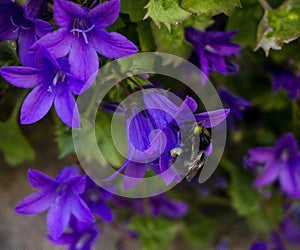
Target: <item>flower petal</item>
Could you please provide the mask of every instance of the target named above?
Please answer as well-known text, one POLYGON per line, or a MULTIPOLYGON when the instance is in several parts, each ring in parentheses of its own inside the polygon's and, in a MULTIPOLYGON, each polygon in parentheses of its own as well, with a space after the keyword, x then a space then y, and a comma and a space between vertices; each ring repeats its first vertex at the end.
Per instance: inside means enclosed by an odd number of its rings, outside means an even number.
POLYGON ((98 53, 108 58, 113 59, 119 58, 131 55, 137 53, 138 51, 137 47, 130 41, 125 37, 115 32, 108 32, 104 30, 95 28, 93 33, 91 33, 90 40, 94 47, 97 51, 98 53))
POLYGON ((0 73, 3 78, 11 84, 17 87, 24 88, 33 88, 40 84, 43 79, 42 71, 38 69, 29 67, 15 66, 10 66, 8 67, 4 67, 0 69, 0 73))
POLYGON ((48 189, 57 185, 57 183, 55 179, 39 171, 30 169, 28 171, 28 179, 31 186, 36 189, 48 189))
POLYGON ((66 197, 60 197, 60 198, 65 201, 59 202, 62 204, 53 204, 50 208, 47 215, 47 222, 49 233, 54 240, 60 237, 63 233, 67 227, 70 219, 70 206, 65 200, 66 197))
POLYGON ((196 121, 200 122, 202 126, 206 127, 207 128, 214 127, 218 125, 225 120, 228 115, 229 115, 230 109, 218 109, 220 110, 216 110, 197 114, 195 116, 196 121))
POLYGON ((60 182, 64 182, 72 178, 79 176, 79 168, 77 166, 71 167, 73 166, 66 166, 60 171, 61 172, 57 175, 56 180, 60 182))
POLYGON ((57 114, 64 123, 69 126, 75 128, 79 128, 80 126, 80 121, 79 112, 74 98, 69 90, 65 88, 66 89, 60 90, 60 92, 55 96, 54 103, 55 109, 57 114))
POLYGON ((29 94, 24 101, 24 102, 21 109, 21 124, 30 124, 35 122, 39 120, 45 116, 47 114, 51 107, 53 102, 54 97, 53 94, 47 91, 47 86, 39 85, 29 93, 29 94))
POLYGON ((272 147, 256 147, 258 148, 253 148, 248 151, 249 156, 250 154, 251 159, 255 161, 255 162, 262 163, 266 162, 274 155, 274 151, 272 147))
POLYGON ((125 190, 129 189, 135 186, 141 181, 144 176, 146 172, 146 164, 142 164, 133 162, 129 162, 124 172, 123 181, 123 186, 125 190))
POLYGON ((105 28, 113 24, 117 19, 119 15, 120 9, 120 0, 110 0, 110 1, 100 4, 94 8, 89 12, 87 17, 90 18, 93 24, 100 28, 105 28))
POLYGON ((94 207, 94 211, 103 221, 107 222, 111 222, 113 219, 113 215, 111 210, 107 204, 103 201, 99 201, 94 207))
POLYGON ((71 213, 80 221, 90 223, 94 222, 94 217, 88 206, 86 204, 78 195, 74 194, 68 194, 69 196, 68 198, 70 199, 71 207, 71 213))
POLYGON ((95 82, 89 78, 93 77, 95 81, 99 66, 99 63, 98 56, 95 50, 90 44, 86 44, 83 40, 84 39, 74 39, 71 50, 69 56, 69 61, 71 68, 71 72, 72 74, 80 79, 85 82, 90 81, 91 83, 95 82))
POLYGON ((44 212, 50 205, 52 202, 54 198, 53 193, 49 192, 49 190, 45 191, 43 191, 32 194, 26 197, 16 205, 15 210, 16 213, 23 214, 36 214, 44 212))
POLYGON ((84 17, 86 13, 86 9, 72 2, 65 0, 57 0, 55 1, 54 2, 54 19, 56 24, 60 27, 67 27, 72 24, 72 19, 75 18, 80 17, 84 17))
POLYGON ((21 63, 25 66, 34 66, 34 53, 29 51, 29 50, 32 45, 37 40, 35 35, 34 32, 30 31, 21 31, 19 36, 18 43, 18 53, 21 63))
POLYGON ((266 165, 263 174, 255 179, 253 185, 255 187, 260 187, 273 183, 277 178, 279 174, 280 169, 284 168, 284 162, 276 160, 277 159, 271 159, 266 165))

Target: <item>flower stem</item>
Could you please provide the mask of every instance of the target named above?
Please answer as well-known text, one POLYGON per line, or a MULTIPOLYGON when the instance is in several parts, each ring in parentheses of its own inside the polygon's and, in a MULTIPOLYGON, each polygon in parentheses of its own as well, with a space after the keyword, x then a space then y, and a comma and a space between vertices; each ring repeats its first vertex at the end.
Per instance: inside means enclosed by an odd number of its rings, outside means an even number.
POLYGON ((272 8, 266 0, 258 0, 258 1, 265 11, 272 10, 272 8))

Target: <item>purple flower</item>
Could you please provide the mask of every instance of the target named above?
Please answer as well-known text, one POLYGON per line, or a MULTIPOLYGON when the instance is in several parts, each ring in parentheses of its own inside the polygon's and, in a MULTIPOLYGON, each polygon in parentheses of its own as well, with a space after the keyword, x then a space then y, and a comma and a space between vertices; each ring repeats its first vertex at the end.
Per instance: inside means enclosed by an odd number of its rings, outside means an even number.
POLYGON ((55 59, 43 46, 37 53, 35 60, 37 67, 31 67, 13 66, 0 69, 1 76, 10 83, 15 86, 23 88, 34 88, 28 95, 24 101, 21 111, 21 124, 31 124, 43 118, 49 111, 53 103, 57 113, 61 120, 70 127, 78 128, 80 125, 79 119, 79 114, 75 100, 72 94, 79 94, 87 87, 73 75, 69 72, 70 68, 66 57, 58 59, 55 59))
POLYGON ((291 245, 296 245, 300 246, 300 209, 299 205, 295 205, 297 206, 292 206, 291 209, 285 217, 280 223, 279 227, 282 233, 285 238, 285 241, 291 245))
POLYGON ((58 30, 48 34, 35 43, 32 48, 34 50, 41 46, 47 47, 52 54, 57 58, 63 57, 69 54, 69 62, 71 67, 70 72, 79 77, 84 81, 92 81, 99 67, 99 62, 97 52, 102 55, 108 58, 113 59, 131 55, 137 52, 137 48, 134 44, 118 33, 105 31, 105 29, 117 20, 120 10, 120 0, 111 0, 98 5, 94 8, 90 10, 67 0, 56 0, 54 3, 54 20, 59 28, 58 30))
POLYGON ((224 75, 232 73, 236 73, 239 69, 238 65, 232 63, 229 59, 230 56, 237 56, 241 48, 239 45, 230 42, 230 38, 235 35, 238 31, 218 32, 209 31, 205 32, 199 31, 192 27, 186 27, 185 30, 185 39, 194 46, 195 50, 193 55, 197 57, 197 64, 203 73, 205 77, 216 71, 224 75))
POLYGON ((121 168, 113 175, 103 181, 108 181, 112 179, 125 169, 123 180, 123 187, 127 189, 131 188, 139 183, 147 171, 151 169, 158 175, 168 184, 174 181, 178 182, 180 179, 178 174, 174 169, 170 168, 173 157, 169 153, 174 148, 180 146, 180 133, 178 121, 183 127, 186 122, 193 120, 197 121, 207 128, 215 126, 222 122, 227 117, 229 110, 225 109, 197 114, 193 114, 197 109, 197 104, 194 99, 187 97, 179 107, 164 95, 149 91, 144 97, 142 101, 145 108, 144 112, 139 112, 137 107, 133 106, 131 110, 127 111, 126 128, 128 140, 128 148, 127 159, 121 168))
POLYGON ((218 93, 221 99, 231 111, 231 114, 235 116, 236 118, 240 120, 243 119, 242 111, 252 106, 251 103, 244 99, 229 92, 226 88, 222 87, 218 89, 218 93))
POLYGON ((45 174, 35 170, 29 170, 28 177, 31 186, 39 191, 28 196, 18 203, 15 209, 16 212, 22 214, 37 214, 48 210, 47 219, 48 230, 53 239, 57 239, 66 230, 72 214, 77 220, 88 223, 93 223, 94 218, 92 213, 86 204, 79 195, 84 192, 85 184, 86 180, 84 176, 79 175, 79 169, 76 167, 65 167, 58 175, 55 179, 45 174))
POLYGON ((257 241, 253 243, 252 244, 249 249, 250 250, 267 250, 268 248, 267 249, 267 244, 265 242, 259 241, 257 241))
POLYGON ((54 239, 50 236, 49 235, 49 240, 53 243, 59 245, 66 245, 68 246, 68 250, 88 250, 93 249, 93 246, 97 238, 99 231, 95 224, 89 224, 78 222, 77 220, 73 219, 72 219, 70 223, 70 226, 71 232, 67 232, 61 235, 58 239, 54 239))
POLYGON ((107 204, 106 205, 106 200, 110 199, 112 196, 112 194, 103 189, 96 184, 89 178, 87 178, 85 191, 84 192, 81 196, 92 212, 96 214, 103 220, 107 222, 111 222, 113 219, 113 215, 111 210, 107 204))
POLYGON ((4 0, 0 2, 0 41, 9 40, 16 40, 18 47, 17 47, 20 60, 23 65, 29 66, 33 66, 34 59, 33 61, 34 54, 27 53, 29 50, 33 43, 39 38, 52 31, 53 27, 49 23, 37 18, 45 2, 44 0, 37 1, 35 0, 29 0, 25 6, 21 6, 14 2, 10 0, 4 0))
POLYGON ((279 138, 274 147, 259 147, 250 149, 248 153, 252 162, 256 162, 256 165, 263 165, 263 171, 261 175, 255 179, 254 184, 253 182, 254 187, 261 187, 272 183, 279 179, 280 184, 282 191, 292 198, 300 198, 300 157, 298 151, 297 141, 291 133, 289 133, 279 138))

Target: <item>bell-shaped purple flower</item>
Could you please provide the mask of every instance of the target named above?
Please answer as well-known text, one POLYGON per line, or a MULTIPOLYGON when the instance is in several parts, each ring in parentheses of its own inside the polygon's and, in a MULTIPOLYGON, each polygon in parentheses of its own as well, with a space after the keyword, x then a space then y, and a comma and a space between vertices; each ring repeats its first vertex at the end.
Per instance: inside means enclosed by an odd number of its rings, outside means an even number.
POLYGON ((97 238, 99 231, 98 227, 94 224, 88 224, 80 222, 72 218, 70 224, 70 231, 63 234, 57 239, 53 239, 50 235, 48 238, 51 242, 57 245, 61 245, 68 246, 68 248, 66 249, 73 250, 88 250, 93 249, 93 246, 97 238))
POLYGON ((37 67, 28 67, 16 66, 4 67, 0 69, 1 76, 11 84, 21 88, 34 88, 27 96, 21 108, 21 124, 31 124, 43 118, 49 111, 53 103, 57 113, 61 120, 70 127, 78 128, 80 125, 80 121, 79 114, 75 100, 72 94, 79 94, 88 86, 71 74, 67 58, 65 57, 58 59, 56 59, 43 47, 38 50, 35 60, 37 67))
MULTIPOLYGON (((262 169, 263 170, 261 175, 255 179, 254 184, 253 182, 254 187, 260 187, 271 184, 277 180, 279 181, 282 191, 286 193, 290 197, 295 199, 300 198, 300 159, 297 142, 293 135, 289 133, 279 138, 274 147, 259 147, 250 149, 248 152, 250 158, 247 159, 247 162, 251 162, 253 168, 254 162, 258 166, 264 166, 262 169)), ((261 170, 259 167, 258 170, 261 170)))
POLYGON ((17 45, 18 53, 21 63, 26 66, 33 66, 34 60, 34 54, 28 52, 30 48, 39 38, 52 31, 53 29, 52 25, 45 21, 38 18, 41 10, 46 1, 42 0, 37 1, 35 0, 31 0, 27 1, 26 5, 19 5, 13 1, 9 0, 4 0, 0 2, 0 41, 9 40, 17 40, 17 45))
POLYGON ((143 96, 142 100, 145 110, 141 112, 138 110, 137 106, 133 106, 131 110, 127 110, 126 129, 128 140, 128 151, 125 162, 121 168, 113 175, 103 181, 109 181, 125 169, 123 180, 123 185, 126 190, 137 185, 141 180, 147 171, 151 169, 156 174, 160 176, 165 181, 167 185, 173 182, 179 182, 180 178, 178 174, 171 166, 172 157, 169 152, 176 147, 180 146, 180 126, 184 127, 187 122, 192 121, 201 123, 204 127, 209 128, 217 125, 226 119, 230 109, 223 109, 197 114, 193 114, 197 109, 197 104, 194 99, 187 97, 182 104, 178 106, 162 94, 154 92, 149 92, 143 96))
POLYGON ((105 57, 112 59, 118 58, 131 55, 137 52, 137 47, 123 36, 114 32, 109 32, 104 29, 115 22, 119 15, 120 9, 120 0, 111 0, 100 4, 90 10, 87 8, 66 0, 56 0, 54 3, 54 20, 59 28, 58 30, 48 34, 35 43, 32 48, 34 50, 41 46, 47 47, 52 54, 57 58, 68 56, 71 67, 71 72, 84 81, 93 81, 99 67, 99 62, 97 52, 105 57))
POLYGON ((77 220, 87 223, 93 223, 94 218, 92 213, 85 202, 79 196, 84 192, 86 180, 84 176, 79 175, 79 169, 76 167, 65 167, 58 175, 55 179, 45 174, 35 170, 29 170, 28 177, 31 186, 39 191, 28 196, 18 203, 15 209, 16 212, 22 214, 37 214, 48 210, 47 219, 47 223, 50 236, 54 239, 56 239, 62 235, 69 223, 72 214, 77 220))
POLYGON ((196 29, 192 27, 186 27, 185 30, 185 39, 194 46, 195 50, 193 56, 196 57, 196 64, 201 70, 204 75, 202 80, 205 84, 206 80, 204 79, 214 72, 218 72, 224 75, 232 73, 236 73, 239 69, 238 65, 235 64, 230 61, 230 56, 237 56, 241 48, 238 44, 230 42, 230 38, 235 35, 238 31, 229 31, 219 32, 209 31, 203 32, 196 29))

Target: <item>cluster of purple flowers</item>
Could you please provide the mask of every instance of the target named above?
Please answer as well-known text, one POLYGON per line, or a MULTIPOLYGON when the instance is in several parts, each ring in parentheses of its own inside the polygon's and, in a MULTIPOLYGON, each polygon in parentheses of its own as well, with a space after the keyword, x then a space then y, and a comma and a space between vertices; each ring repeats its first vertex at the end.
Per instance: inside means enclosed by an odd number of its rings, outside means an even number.
MULTIPOLYGON (((28 175, 28 180, 32 187, 38 190, 38 192, 31 194, 18 203, 15 209, 16 212, 22 214, 38 214, 47 211, 47 222, 49 234, 48 239, 55 244, 62 245, 67 245, 69 249, 91 249, 95 242, 99 232, 99 224, 95 218, 96 215, 101 221, 108 222, 112 222, 114 218, 112 211, 108 205, 108 201, 117 207, 124 206, 139 214, 145 214, 145 208, 142 199, 136 199, 132 200, 115 196, 111 193, 101 188, 88 177, 79 173, 79 168, 75 166, 73 167, 65 166, 55 179, 41 172, 34 170, 29 170, 28 175)), ((183 202, 170 199, 165 195, 148 198, 151 206, 151 216, 163 216, 171 218, 178 218, 184 215, 188 209, 187 205, 183 202)))

